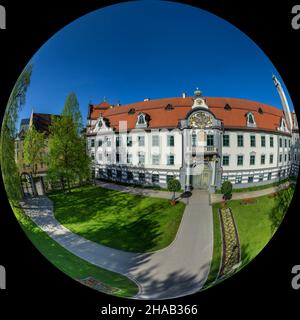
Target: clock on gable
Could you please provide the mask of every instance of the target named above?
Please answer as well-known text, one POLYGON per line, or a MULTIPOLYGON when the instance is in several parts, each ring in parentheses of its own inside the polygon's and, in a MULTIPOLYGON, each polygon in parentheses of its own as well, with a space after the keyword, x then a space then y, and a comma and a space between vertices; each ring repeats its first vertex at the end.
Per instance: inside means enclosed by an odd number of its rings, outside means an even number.
POLYGON ((213 125, 213 121, 212 116, 207 113, 203 112, 198 112, 191 115, 189 121, 189 126, 193 128, 203 128, 210 127, 213 125))

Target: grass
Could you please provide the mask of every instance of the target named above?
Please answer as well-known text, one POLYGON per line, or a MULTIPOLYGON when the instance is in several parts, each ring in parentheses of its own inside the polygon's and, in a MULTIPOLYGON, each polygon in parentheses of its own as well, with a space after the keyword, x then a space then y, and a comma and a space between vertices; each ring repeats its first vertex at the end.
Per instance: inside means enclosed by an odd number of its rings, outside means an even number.
MULTIPOLYGON (((291 179, 287 178, 286 179, 272 183, 263 185, 259 185, 251 187, 243 188, 234 188, 232 189, 232 193, 237 193, 253 191, 262 190, 277 186, 290 180, 291 179)), ((217 195, 218 194, 222 194, 221 190, 216 190, 217 195)))
MULTIPOLYGON (((267 245, 279 226, 289 206, 295 188, 292 184, 288 189, 282 190, 272 195, 263 196, 255 198, 255 201, 231 200, 227 202, 227 206, 233 209, 232 210, 233 214, 238 231, 241 249, 241 256, 242 262, 241 267, 245 266, 248 263, 267 245)), ((217 276, 219 267, 221 262, 222 250, 221 232, 218 214, 218 210, 221 206, 221 203, 215 203, 213 206, 214 228, 214 244, 213 257, 210 271, 206 285, 206 287, 210 286, 217 276)))
MULTIPOLYGON (((160 191, 171 192, 166 188, 160 187, 162 186, 154 185, 148 185, 133 183, 117 181, 107 180, 109 179, 101 179, 103 178, 99 179, 101 181, 114 184, 125 186, 129 186, 133 188, 149 189, 150 190, 160 191)), ((178 192, 183 192, 184 190, 182 189, 178 192)))
POLYGON ((12 208, 16 217, 25 233, 39 251, 53 264, 60 270, 76 280, 80 279, 84 279, 88 277, 92 277, 108 286, 120 289, 114 295, 122 297, 131 297, 138 293, 138 289, 137 285, 126 277, 122 275, 100 268, 89 263, 74 255, 62 247, 52 239, 25 215, 19 207, 12 205, 12 208))
POLYGON ((161 249, 169 245, 173 240, 177 232, 185 207, 185 203, 179 202, 173 207, 168 199, 154 198, 135 195, 93 186, 74 189, 69 193, 55 193, 49 194, 49 198, 54 202, 54 213, 59 222, 73 232, 87 239, 106 246, 126 251, 135 252, 149 252, 161 249))

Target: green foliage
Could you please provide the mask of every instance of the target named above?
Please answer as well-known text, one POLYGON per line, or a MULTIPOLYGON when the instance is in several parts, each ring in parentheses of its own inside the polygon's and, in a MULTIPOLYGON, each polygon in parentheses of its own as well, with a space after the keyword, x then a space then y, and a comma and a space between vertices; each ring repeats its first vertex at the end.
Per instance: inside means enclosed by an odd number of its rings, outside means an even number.
POLYGON ((179 180, 175 179, 170 179, 168 182, 168 183, 167 187, 169 191, 173 192, 173 200, 175 197, 175 192, 179 192, 181 189, 181 184, 179 180))
POLYGON ((221 192, 225 195, 230 195, 232 192, 232 183, 229 181, 224 181, 221 187, 221 192))
POLYGON ((26 92, 29 85, 32 72, 32 66, 28 65, 24 70, 18 79, 11 93, 5 112, 1 129, 0 148, 0 160, 3 179, 7 194, 10 200, 17 200, 21 198, 21 189, 19 175, 15 159, 15 147, 16 129, 16 125, 18 118, 18 114, 25 103, 26 97, 26 92))
POLYGON ((27 130, 24 141, 24 162, 27 164, 31 165, 32 171, 32 172, 35 176, 36 172, 36 166, 40 163, 44 161, 44 152, 43 152, 46 144, 45 141, 44 133, 41 133, 36 130, 34 126, 33 126, 28 130, 27 130))
POLYGON ((53 117, 51 122, 48 146, 48 176, 48 180, 56 182, 57 181, 61 181, 63 190, 66 181, 69 191, 73 181, 82 181, 90 177, 90 160, 86 152, 86 144, 84 136, 80 135, 81 124, 78 122, 81 117, 76 96, 74 97, 72 93, 68 98, 61 117, 53 117))

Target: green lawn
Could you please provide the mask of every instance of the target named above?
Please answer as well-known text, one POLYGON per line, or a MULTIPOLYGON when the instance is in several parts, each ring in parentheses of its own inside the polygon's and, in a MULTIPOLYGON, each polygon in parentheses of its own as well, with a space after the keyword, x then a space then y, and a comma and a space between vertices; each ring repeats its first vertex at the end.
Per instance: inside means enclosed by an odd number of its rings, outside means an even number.
MULTIPOLYGON (((288 189, 280 191, 275 195, 271 195, 255 198, 253 203, 243 204, 242 200, 231 200, 227 202, 227 206, 232 208, 233 215, 237 226, 241 248, 242 267, 252 260, 266 245, 275 233, 287 210, 291 201, 295 187, 292 184, 288 189)), ((209 276, 206 285, 207 288, 216 278, 221 261, 222 247, 221 232, 218 213, 221 203, 217 203, 213 205, 214 228, 214 243, 213 258, 209 276)))
POLYGON ((185 207, 185 203, 179 202, 173 207, 168 199, 153 198, 134 195, 93 186, 73 189, 71 193, 57 193, 49 194, 49 198, 54 201, 54 213, 58 221, 73 232, 80 235, 89 240, 111 247, 132 252, 148 252, 161 249, 169 245, 173 240, 177 232, 185 207))
POLYGON ((131 297, 138 293, 138 288, 135 283, 130 280, 126 277, 121 275, 95 266, 74 255, 62 247, 52 239, 27 217, 23 213, 22 209, 12 206, 15 215, 21 226, 28 237, 39 251, 52 263, 59 269, 71 277, 77 280, 80 279, 84 279, 88 277, 92 277, 108 286, 120 289, 113 295, 124 297, 131 297))

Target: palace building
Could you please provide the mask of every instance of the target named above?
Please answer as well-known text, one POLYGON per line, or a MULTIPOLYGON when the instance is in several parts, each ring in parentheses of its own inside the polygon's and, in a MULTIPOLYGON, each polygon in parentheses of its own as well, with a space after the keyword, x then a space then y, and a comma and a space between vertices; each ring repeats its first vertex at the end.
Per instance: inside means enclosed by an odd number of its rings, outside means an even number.
POLYGON ((232 182, 235 188, 240 188, 271 183, 298 174, 300 155, 299 130, 295 113, 291 112, 279 81, 273 75, 273 80, 280 96, 283 110, 260 102, 233 98, 204 97, 198 89, 194 92, 194 96, 190 97, 183 93, 181 97, 157 99, 153 100, 149 99, 131 104, 114 106, 105 101, 97 105, 89 105, 87 131, 86 130, 88 152, 92 159, 94 173, 97 178, 134 184, 166 186, 169 179, 174 178, 179 179, 184 190, 189 190, 193 188, 206 189, 213 192, 220 187, 223 181, 228 180, 232 182))

